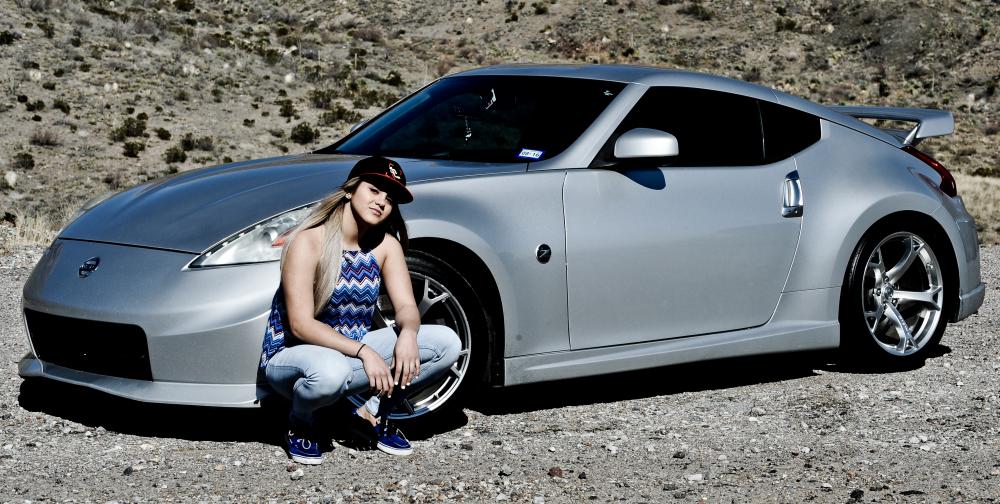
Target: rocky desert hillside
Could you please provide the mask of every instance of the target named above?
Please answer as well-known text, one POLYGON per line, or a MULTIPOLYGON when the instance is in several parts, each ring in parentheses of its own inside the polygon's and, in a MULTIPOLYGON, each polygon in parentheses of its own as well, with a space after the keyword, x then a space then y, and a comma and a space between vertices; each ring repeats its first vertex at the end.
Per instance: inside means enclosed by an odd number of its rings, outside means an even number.
POLYGON ((96 195, 199 166, 310 150, 334 141, 354 124, 438 76, 483 65, 528 62, 629 63, 705 71, 759 83, 827 104, 854 104, 944 108, 955 113, 957 133, 920 145, 957 174, 959 189, 979 221, 983 240, 997 242, 1000 228, 1000 134, 997 85, 1000 75, 1000 3, 993 1, 949 1, 771 0, 760 1, 598 0, 367 2, 150 0, 129 1, 1 0, 0 9, 0 213, 6 226, 15 226, 18 242, 46 241, 79 204, 96 195))

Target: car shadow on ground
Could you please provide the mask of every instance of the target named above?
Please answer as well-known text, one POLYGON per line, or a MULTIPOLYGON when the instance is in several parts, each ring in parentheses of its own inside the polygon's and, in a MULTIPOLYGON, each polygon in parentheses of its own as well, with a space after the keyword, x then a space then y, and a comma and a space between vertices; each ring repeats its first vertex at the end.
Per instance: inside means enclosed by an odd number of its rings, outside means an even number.
POLYGON ((490 390, 470 402, 466 407, 486 415, 495 415, 527 412, 569 406, 613 402, 689 392, 723 389, 790 380, 818 375, 817 370, 836 373, 889 373, 913 370, 922 367, 926 359, 938 357, 952 351, 944 345, 937 345, 926 353, 924 358, 902 366, 844 364, 836 351, 822 351, 776 354, 707 361, 599 376, 515 386, 490 390))
POLYGON ((690 392, 730 388, 814 376, 817 368, 834 358, 827 352, 803 353, 757 356, 698 362, 597 376, 515 386, 491 390, 469 405, 471 409, 487 415, 527 412, 569 406, 613 402, 690 392))
MULTIPOLYGON (((817 376, 817 370, 839 373, 879 373, 907 371, 921 367, 926 359, 939 357, 952 351, 947 346, 938 345, 922 359, 904 367, 896 366, 892 368, 839 364, 835 352, 806 352, 748 357, 702 362, 605 375, 484 390, 467 400, 466 408, 488 416, 528 412, 570 406, 613 402, 682 393, 731 388, 817 376)), ((48 380, 30 379, 21 384, 19 402, 24 410, 43 413, 94 428, 101 427, 109 431, 143 436, 212 441, 253 441, 281 446, 288 404, 281 400, 266 400, 261 408, 216 408, 143 403, 105 394, 91 389, 48 380)), ((469 417, 461 410, 453 410, 407 424, 406 433, 411 440, 421 440, 458 429, 469 423, 469 417)), ((349 405, 342 403, 320 412, 319 420, 326 425, 334 425, 349 405)))

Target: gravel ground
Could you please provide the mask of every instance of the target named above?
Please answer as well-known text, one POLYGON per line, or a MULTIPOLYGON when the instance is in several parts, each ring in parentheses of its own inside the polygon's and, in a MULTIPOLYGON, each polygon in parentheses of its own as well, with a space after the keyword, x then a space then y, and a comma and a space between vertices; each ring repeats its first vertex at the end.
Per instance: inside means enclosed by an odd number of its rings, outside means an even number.
MULTIPOLYGON (((300 467, 290 464, 276 440, 274 413, 258 410, 222 410, 141 405, 68 386, 21 382, 15 364, 26 349, 19 311, 19 294, 38 250, 24 250, 0 258, 0 328, 5 348, 0 387, 0 502, 53 501, 237 501, 364 502, 486 501, 547 502, 996 502, 1000 501, 998 340, 999 308, 996 296, 990 296, 978 315, 949 328, 939 350, 916 369, 882 374, 852 372, 828 363, 827 355, 792 355, 680 366, 647 372, 522 387, 487 393, 462 413, 429 426, 411 427, 416 453, 407 459, 337 446, 320 467, 300 467)), ((983 250, 984 281, 1000 285, 1000 246, 983 250)))

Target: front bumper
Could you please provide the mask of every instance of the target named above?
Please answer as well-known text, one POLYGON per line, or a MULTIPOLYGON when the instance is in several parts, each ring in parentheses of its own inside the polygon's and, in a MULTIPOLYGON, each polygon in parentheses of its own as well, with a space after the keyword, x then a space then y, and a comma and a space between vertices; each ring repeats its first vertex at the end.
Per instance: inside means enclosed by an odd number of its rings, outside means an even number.
POLYGON ((22 302, 26 315, 26 327, 32 351, 18 365, 22 377, 44 377, 136 400, 162 403, 236 407, 253 405, 257 398, 257 372, 262 338, 270 303, 280 278, 277 262, 195 270, 184 269, 194 254, 117 245, 59 239, 46 251, 25 285, 22 302), (124 355, 146 365, 146 373, 121 372, 114 364, 124 355), (85 277, 80 274, 81 263, 98 256, 101 266, 85 277), (132 342, 125 343, 126 334, 100 330, 104 327, 133 327, 132 342), (39 324, 46 317, 60 323, 39 324), (132 344, 137 339, 146 346, 132 344), (33 319, 36 334, 32 334, 33 319))
POLYGON ((139 401, 168 404, 221 407, 255 407, 259 405, 258 399, 265 391, 257 391, 257 386, 253 384, 210 384, 151 381, 129 379, 95 374, 71 369, 49 363, 45 363, 29 353, 20 360, 18 367, 18 374, 24 378, 45 378, 98 390, 104 393, 139 401))

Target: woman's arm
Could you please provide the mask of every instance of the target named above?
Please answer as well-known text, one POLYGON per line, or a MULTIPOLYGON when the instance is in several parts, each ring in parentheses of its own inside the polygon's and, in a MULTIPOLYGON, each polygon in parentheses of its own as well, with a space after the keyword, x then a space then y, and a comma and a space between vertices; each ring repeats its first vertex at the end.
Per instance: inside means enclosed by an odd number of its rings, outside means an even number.
MULTIPOLYGON (((362 360, 371 385, 379 394, 391 393, 392 383, 390 372, 379 354, 372 349, 341 334, 325 323, 316 319, 314 315, 314 301, 313 288, 316 269, 322 250, 323 229, 319 227, 302 231, 290 245, 285 257, 281 274, 291 334, 304 343, 328 347, 336 350, 349 357, 358 357, 362 360)), ((339 268, 340 264, 330 266, 339 268)))
POLYGON ((402 248, 398 241, 389 234, 385 238, 386 257, 382 270, 384 283, 395 311, 395 321, 401 330, 394 350, 393 371, 394 383, 405 388, 418 375, 420 362, 416 338, 420 323, 420 314, 414 298, 409 274, 402 248))

